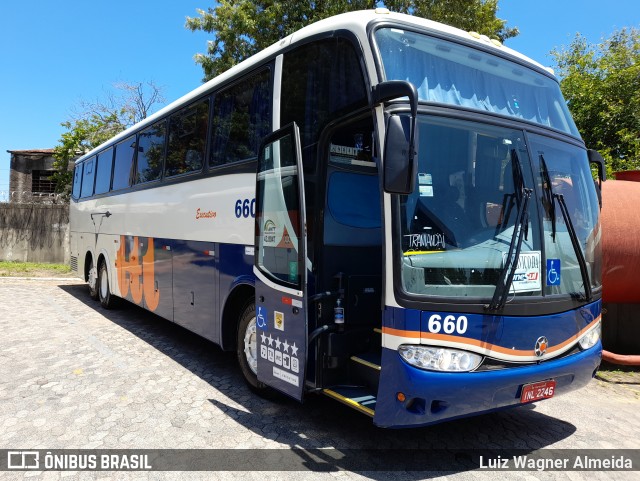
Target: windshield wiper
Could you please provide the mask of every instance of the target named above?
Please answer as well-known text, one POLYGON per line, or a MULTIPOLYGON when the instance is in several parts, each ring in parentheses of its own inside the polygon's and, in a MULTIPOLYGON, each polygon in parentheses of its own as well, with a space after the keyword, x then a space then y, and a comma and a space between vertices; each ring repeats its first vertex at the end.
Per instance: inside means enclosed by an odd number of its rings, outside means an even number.
POLYGON ((514 277, 522 245, 523 239, 528 231, 528 204, 533 190, 524 187, 524 178, 519 157, 515 149, 512 149, 511 153, 513 174, 516 191, 511 195, 515 196, 518 207, 517 216, 511 241, 509 247, 504 268, 497 283, 492 300, 486 309, 492 311, 500 311, 505 305, 508 293, 514 277))
POLYGON ((562 194, 553 193, 552 184, 550 178, 548 169, 543 155, 539 155, 543 179, 543 189, 544 202, 548 204, 552 223, 552 238, 555 243, 556 233, 556 224, 555 201, 557 199, 574 250, 577 258, 585 291, 585 297, 588 302, 592 299, 592 293, 588 270, 584 256, 572 221, 567 208, 566 203, 562 194), (546 183, 546 190, 544 187, 546 183))
POLYGON ((522 196, 523 199, 518 210, 517 222, 514 226, 514 233, 509 248, 504 268, 496 285, 496 289, 491 302, 487 307, 488 310, 495 311, 501 310, 505 305, 508 292, 510 288, 517 266, 517 262, 520 254, 525 231, 528 227, 528 203, 533 189, 524 188, 522 196))
POLYGON ((495 234, 496 236, 508 226, 508 222, 515 202, 519 210, 522 200, 522 192, 524 192, 524 178, 521 164, 516 149, 511 149, 511 164, 512 176, 514 180, 514 193, 504 195, 502 207, 503 217, 500 224, 497 225, 495 234))
POLYGON ((578 261, 585 291, 585 298, 588 303, 592 298, 592 293, 588 270, 582 249, 579 243, 572 220, 571 220, 564 198, 563 194, 553 194, 554 199, 557 199, 571 240, 572 245, 578 261))
POLYGON ((549 214, 552 225, 552 238, 555 243, 556 236, 556 219, 555 204, 553 195, 552 184, 550 178, 548 169, 543 155, 541 153, 539 156, 543 180, 542 190, 543 192, 543 202, 545 209, 549 214))

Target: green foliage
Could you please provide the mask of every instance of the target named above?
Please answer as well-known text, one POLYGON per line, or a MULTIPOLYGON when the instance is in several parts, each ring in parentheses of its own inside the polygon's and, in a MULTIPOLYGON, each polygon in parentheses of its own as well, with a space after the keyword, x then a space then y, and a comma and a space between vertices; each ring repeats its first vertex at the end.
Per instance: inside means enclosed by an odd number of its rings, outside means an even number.
POLYGON ((505 20, 497 18, 498 0, 423 0, 413 1, 398 0, 383 2, 390 10, 410 14, 444 23, 468 31, 475 31, 493 38, 497 38, 501 41, 517 36, 519 32, 517 28, 508 28, 505 20))
POLYGON ((568 47, 551 52, 556 62, 558 73, 561 78, 561 87, 575 121, 587 146, 598 150, 605 158, 608 174, 617 171, 633 170, 640 169, 640 30, 633 28, 617 31, 597 45, 590 44, 579 33, 568 47))
MULTIPOLYGON (((202 30, 213 34, 214 38, 209 44, 207 54, 196 54, 195 59, 203 68, 206 81, 227 70, 236 64, 305 26, 322 19, 344 12, 375 8, 379 2, 368 0, 333 0, 318 2, 308 2, 296 1, 280 2, 253 0, 220 0, 216 6, 207 10, 198 10, 199 17, 187 18, 186 27, 193 31, 202 30)), ((386 7, 393 11, 411 14, 445 23, 467 30, 472 30, 502 40, 518 35, 518 28, 506 28, 506 21, 497 18, 498 0, 396 0, 384 2, 386 7)))
POLYGON ((54 166, 57 172, 51 177, 56 181, 56 191, 66 196, 70 196, 73 173, 69 170, 69 162, 93 149, 122 131, 145 118, 151 112, 155 105, 164 102, 160 87, 156 86, 154 82, 150 81, 145 83, 118 83, 113 86, 120 93, 108 92, 105 99, 92 102, 81 101, 79 105, 80 113, 76 112, 71 120, 60 123, 66 129, 54 149, 54 166))
POLYGON ((115 112, 104 117, 94 114, 89 117, 64 122, 61 124, 67 131, 62 134, 58 144, 54 149, 54 166, 57 172, 52 176, 56 183, 56 191, 66 195, 70 194, 70 188, 72 181, 72 173, 69 169, 69 161, 91 150, 125 129, 126 125, 122 124, 115 112))

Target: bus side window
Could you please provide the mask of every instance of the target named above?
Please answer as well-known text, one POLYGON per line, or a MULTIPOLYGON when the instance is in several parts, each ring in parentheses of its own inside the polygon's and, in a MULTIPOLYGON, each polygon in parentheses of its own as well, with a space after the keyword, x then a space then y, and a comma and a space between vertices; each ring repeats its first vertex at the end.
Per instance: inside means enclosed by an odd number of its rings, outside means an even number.
POLYGON ((167 157, 167 163, 165 169, 165 176, 170 176, 199 171, 202 169, 206 146, 206 140, 209 116, 209 99, 204 100, 181 111, 171 117, 169 129, 169 141, 167 157))
POLYGON ((84 163, 75 165, 74 171, 74 179, 72 191, 72 197, 77 200, 80 196, 82 180, 82 175, 83 167, 84 163))
POLYGON ((212 139, 212 151, 208 166, 213 167, 256 158, 259 146, 263 138, 271 132, 272 119, 271 80, 270 70, 266 69, 216 94, 214 102, 212 139))
POLYGON ((113 148, 109 148, 98 155, 97 162, 97 169, 95 185, 95 194, 102 194, 108 192, 111 182, 113 154, 113 148))
POLYGON ((116 148, 114 162, 112 186, 112 190, 117 190, 125 188, 129 186, 132 175, 133 161, 136 149, 136 139, 134 135, 116 145, 116 148))
POLYGON ((137 148, 137 171, 135 181, 136 184, 160 179, 164 157, 164 153, 166 132, 166 123, 164 120, 156 123, 141 132, 138 137, 137 148))
POLYGON ((83 177, 81 192, 81 197, 84 198, 89 197, 93 195, 94 182, 95 176, 95 157, 92 157, 89 161, 84 162, 83 177))
MULTIPOLYGON (((294 121, 299 125, 304 158, 304 148, 317 142, 320 134, 328 123, 346 114, 367 104, 367 91, 358 55, 350 40, 339 38, 326 39, 304 45, 293 51, 284 55, 282 81, 282 92, 286 97, 286 101, 281 102, 281 124, 285 125, 294 121)), ((314 165, 314 158, 305 159, 305 164, 314 165)))

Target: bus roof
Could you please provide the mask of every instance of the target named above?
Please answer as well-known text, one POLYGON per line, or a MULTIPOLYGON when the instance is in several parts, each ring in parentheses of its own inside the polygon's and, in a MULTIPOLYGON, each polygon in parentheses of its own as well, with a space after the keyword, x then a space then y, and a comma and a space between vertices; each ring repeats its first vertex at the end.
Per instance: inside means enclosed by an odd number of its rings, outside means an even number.
POLYGON ((212 90, 243 72, 248 72, 290 45, 301 42, 310 37, 337 30, 349 30, 356 34, 362 41, 366 42, 367 29, 372 22, 396 22, 411 26, 416 26, 438 34, 443 34, 453 39, 459 39, 468 43, 477 43, 481 48, 497 54, 510 56, 538 70, 542 70, 553 75, 550 69, 488 37, 423 18, 400 13, 391 12, 384 8, 378 8, 374 10, 357 11, 344 13, 315 22, 293 33, 224 72, 171 103, 155 113, 139 122, 83 155, 76 161, 79 162, 97 153, 109 144, 114 144, 163 117, 182 106, 188 105, 192 101, 212 90))

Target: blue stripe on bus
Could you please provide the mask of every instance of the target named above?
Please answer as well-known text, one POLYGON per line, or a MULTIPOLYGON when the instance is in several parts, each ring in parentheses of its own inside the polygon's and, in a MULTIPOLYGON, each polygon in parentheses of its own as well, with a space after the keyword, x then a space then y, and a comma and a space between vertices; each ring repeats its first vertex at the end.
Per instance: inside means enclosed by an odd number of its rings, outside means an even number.
POLYGON ((600 365, 602 346, 599 341, 596 346, 583 352, 538 364, 528 364, 521 367, 490 371, 463 373, 442 373, 418 369, 404 362, 396 350, 383 349, 381 374, 374 418, 374 424, 383 427, 416 427, 497 410, 520 404, 520 396, 524 384, 551 379, 556 381, 555 396, 584 386, 591 380, 600 365), (398 401, 398 393, 404 394, 405 402, 398 401))
POLYGON ((403 337, 412 338, 418 343, 428 343, 429 338, 452 341, 476 346, 480 343, 484 345, 495 346, 500 350, 510 350, 516 354, 523 351, 533 351, 535 342, 542 335, 548 339, 550 347, 563 345, 600 317, 601 311, 601 301, 599 300, 578 309, 549 315, 535 316, 502 316, 478 314, 463 314, 452 312, 419 311, 401 308, 386 307, 383 318, 383 331, 403 337), (448 332, 445 331, 445 320, 449 315, 448 332), (457 322, 463 315, 467 322, 457 322), (464 327, 464 332, 459 331, 458 327, 464 327), (421 320, 416 323, 416 316, 421 320))

